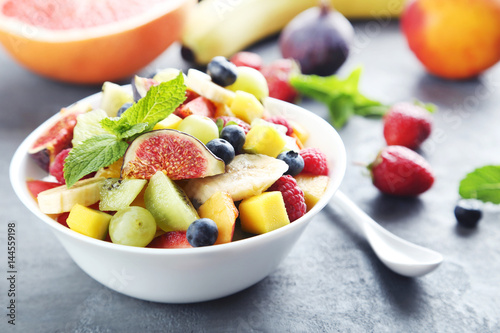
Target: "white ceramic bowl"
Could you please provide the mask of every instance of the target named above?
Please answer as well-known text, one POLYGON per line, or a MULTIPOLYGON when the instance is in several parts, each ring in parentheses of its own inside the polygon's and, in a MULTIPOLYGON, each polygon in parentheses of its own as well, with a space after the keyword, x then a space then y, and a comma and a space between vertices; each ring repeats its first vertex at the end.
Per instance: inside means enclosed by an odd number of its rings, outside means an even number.
MULTIPOLYGON (((328 156, 331 179, 326 192, 319 202, 305 215, 291 224, 269 233, 221 245, 200 248, 184 249, 158 249, 129 247, 98 240, 82 235, 63 226, 41 212, 27 189, 26 182, 28 178, 42 179, 46 175, 32 160, 27 153, 28 149, 40 134, 57 119, 58 115, 53 116, 31 133, 17 149, 10 166, 10 177, 13 188, 24 205, 51 229, 78 266, 95 279, 104 285, 118 292, 137 298, 150 301, 169 303, 185 303, 205 301, 220 298, 240 291, 260 281, 272 272, 289 252, 313 217, 325 206, 338 188, 344 175, 346 164, 345 148, 341 139, 333 127, 320 117, 298 106, 269 98, 265 103, 268 110, 273 114, 281 114, 300 123, 311 133, 306 145, 320 148, 328 156)), ((99 93, 83 99, 95 106, 99 105, 101 95, 99 93)))

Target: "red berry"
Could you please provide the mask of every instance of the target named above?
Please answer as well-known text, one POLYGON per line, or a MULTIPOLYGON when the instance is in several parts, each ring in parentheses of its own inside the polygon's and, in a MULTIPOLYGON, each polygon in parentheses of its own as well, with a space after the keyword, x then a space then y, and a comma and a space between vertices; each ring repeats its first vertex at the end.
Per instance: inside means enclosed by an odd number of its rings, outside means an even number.
POLYGON ((64 184, 66 183, 64 177, 63 166, 64 168, 64 162, 66 158, 71 150, 71 148, 67 148, 63 150, 58 154, 57 154, 52 164, 50 165, 49 172, 52 176, 54 176, 59 183, 64 184))
POLYGON ((293 132, 293 128, 285 117, 277 115, 273 116, 271 116, 265 119, 267 121, 275 124, 284 126, 287 128, 287 132, 286 135, 290 136, 293 132))
POLYGON ((230 116, 221 116, 216 119, 222 119, 223 121, 223 126, 226 126, 229 122, 233 122, 237 124, 238 126, 242 127, 245 132, 245 134, 248 133, 251 127, 250 124, 249 124, 242 120, 236 117, 230 116))
POLYGON ((289 81, 290 75, 296 72, 299 72, 297 65, 292 59, 279 59, 261 69, 261 73, 263 74, 267 81, 269 89, 269 96, 278 99, 292 103, 297 99, 298 93, 291 85, 289 81))
POLYGON ((304 166, 303 173, 308 173, 316 175, 328 175, 329 170, 328 168, 328 164, 326 156, 323 152, 316 148, 303 148, 299 153, 304 160, 304 166))
POLYGON ((307 209, 305 202, 304 194, 302 190, 297 184, 296 180, 290 175, 286 175, 279 178, 267 191, 280 191, 283 197, 286 209, 290 222, 292 222, 303 216, 306 213, 307 209))
POLYGON ((262 66, 263 62, 262 58, 258 54, 251 52, 247 52, 243 51, 235 54, 230 58, 230 61, 237 66, 244 66, 253 68, 257 70, 260 70, 262 66))
POLYGON ((27 184, 28 189, 34 198, 38 198, 37 197, 39 193, 49 189, 61 186, 61 183, 42 181, 44 180, 29 180, 28 179, 27 184))
POLYGON ((384 136, 388 145, 399 145, 407 147, 411 149, 416 149, 430 136, 432 127, 432 117, 429 111, 420 106, 408 103, 399 103, 392 106, 384 118, 384 136))
POLYGON ((428 190, 432 185, 434 181, 433 173, 429 164, 422 156, 410 149, 402 146, 388 146, 381 150, 374 162, 367 167, 371 170, 373 184, 382 192, 388 194, 400 196, 416 196, 428 190))
POLYGON ((150 244, 147 245, 147 247, 152 248, 190 248, 192 247, 189 243, 186 237, 186 231, 171 231, 156 237, 152 240, 150 244))

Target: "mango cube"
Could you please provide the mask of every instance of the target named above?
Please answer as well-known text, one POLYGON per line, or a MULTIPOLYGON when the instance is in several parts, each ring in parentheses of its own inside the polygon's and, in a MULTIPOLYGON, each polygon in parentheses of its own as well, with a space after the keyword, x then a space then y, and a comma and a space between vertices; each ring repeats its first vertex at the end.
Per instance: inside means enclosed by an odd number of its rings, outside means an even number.
POLYGON ((329 176, 319 175, 300 174, 295 177, 298 185, 304 193, 305 201, 308 211, 318 202, 325 192, 329 182, 329 176))
POLYGON ((271 192, 263 192, 262 194, 245 199, 240 203, 239 207, 241 226, 243 231, 255 234, 262 234, 272 231, 289 224, 290 222, 286 210, 283 198, 281 192, 277 191, 273 191, 271 192))
POLYGON ((177 128, 182 120, 183 119, 174 114, 170 114, 170 115, 161 121, 156 124, 153 129, 153 130, 162 129, 177 129, 177 128))
POLYGON ((217 224, 218 230, 218 237, 215 244, 219 244, 228 243, 232 241, 236 219, 239 213, 229 193, 220 191, 215 193, 203 204, 198 208, 198 213, 201 218, 208 218, 212 220, 217 224))
POLYGON ((250 93, 243 91, 239 90, 235 92, 235 97, 230 105, 230 109, 233 114, 237 117, 247 122, 247 123, 251 123, 255 119, 261 119, 264 112, 264 108, 262 104, 255 96, 250 93))
POLYGON ((287 143, 287 141, 284 134, 280 133, 278 129, 271 124, 263 124, 267 122, 260 122, 257 124, 253 124, 250 130, 247 134, 243 149, 245 152, 257 154, 263 154, 274 158, 278 156, 287 143))
POLYGON ((70 229, 90 237, 103 240, 105 237, 109 227, 109 223, 112 217, 111 215, 76 203, 72 208, 66 221, 70 229))

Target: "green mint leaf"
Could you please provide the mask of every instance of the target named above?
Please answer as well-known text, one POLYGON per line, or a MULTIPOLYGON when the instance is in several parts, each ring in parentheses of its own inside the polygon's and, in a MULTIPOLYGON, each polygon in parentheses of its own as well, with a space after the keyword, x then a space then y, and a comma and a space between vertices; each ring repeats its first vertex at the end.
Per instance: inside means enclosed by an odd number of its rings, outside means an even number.
POLYGON ((500 204, 500 165, 490 165, 481 167, 467 174, 464 179, 460 182, 459 191, 460 196, 466 199, 477 199, 486 202, 491 202, 495 204, 500 204))
POLYGON ((362 68, 358 67, 350 73, 348 77, 344 79, 334 75, 324 77, 315 75, 292 75, 290 79, 291 85, 301 94, 316 100, 327 105, 330 112, 332 124, 337 128, 343 127, 350 117, 354 114, 364 116, 382 116, 386 111, 380 102, 368 98, 359 92, 359 84, 362 72, 362 68))
POLYGON ((123 156, 128 146, 126 142, 119 140, 116 136, 109 134, 104 134, 92 137, 84 141, 79 145, 73 148, 64 163, 64 177, 66 181, 67 187, 70 187, 84 176, 96 171, 113 163, 123 156))
POLYGON ((222 119, 218 118, 215 123, 216 123, 217 129, 218 127, 219 137, 224 126, 224 121, 222 119))
POLYGON ((332 124, 335 128, 339 128, 343 127, 354 113, 354 104, 351 96, 347 95, 339 95, 339 96, 332 98, 328 105, 331 120, 332 124))
POLYGON ((137 135, 142 133, 146 131, 149 127, 148 123, 141 123, 133 125, 119 134, 118 137, 120 139, 131 139, 135 137, 137 135))
POLYGON ((180 73, 176 78, 166 82, 163 82, 156 86, 151 87, 145 97, 141 98, 138 102, 125 111, 120 118, 106 118, 101 121, 101 126, 110 133, 115 135, 119 138, 128 139, 140 133, 136 131, 141 127, 135 125, 144 124, 148 124, 141 132, 150 131, 160 121, 164 119, 172 113, 186 98, 183 73, 180 73))

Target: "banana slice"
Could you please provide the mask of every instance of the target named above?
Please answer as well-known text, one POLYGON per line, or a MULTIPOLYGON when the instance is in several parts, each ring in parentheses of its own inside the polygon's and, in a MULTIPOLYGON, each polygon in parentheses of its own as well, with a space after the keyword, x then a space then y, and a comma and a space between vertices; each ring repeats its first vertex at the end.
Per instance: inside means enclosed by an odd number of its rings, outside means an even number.
POLYGON ((89 206, 100 200, 100 190, 105 178, 103 177, 97 177, 81 180, 68 189, 66 185, 64 185, 44 191, 39 194, 37 198, 40 210, 46 214, 58 214, 70 211, 73 206, 78 203, 84 206, 89 206))
POLYGON ((262 193, 269 187, 288 170, 288 165, 283 161, 265 155, 255 154, 241 154, 236 156, 232 162, 226 167, 226 173, 219 175, 203 178, 193 179, 188 182, 184 189, 189 198, 196 204, 202 204, 218 191, 229 193, 234 201, 242 200, 262 193))
POLYGON ((202 96, 217 103, 228 105, 231 104, 235 97, 235 93, 220 86, 212 82, 210 76, 198 70, 194 69, 189 69, 187 75, 185 83, 187 87, 202 96))

